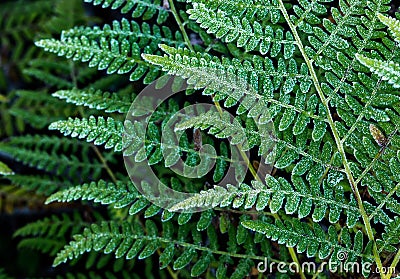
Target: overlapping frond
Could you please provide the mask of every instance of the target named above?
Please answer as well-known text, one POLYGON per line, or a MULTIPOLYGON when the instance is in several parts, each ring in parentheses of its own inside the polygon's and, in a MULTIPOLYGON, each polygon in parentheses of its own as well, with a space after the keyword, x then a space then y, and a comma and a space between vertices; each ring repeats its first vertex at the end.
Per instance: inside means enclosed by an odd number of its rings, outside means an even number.
POLYGON ((389 223, 385 228, 385 233, 382 234, 382 239, 377 240, 377 244, 379 245, 379 251, 382 252, 382 251, 393 252, 397 251, 396 245, 400 243, 399 231, 400 229, 400 219, 397 215, 396 218, 389 223))
POLYGON ((90 145, 82 144, 74 140, 69 140, 65 138, 52 137, 35 135, 36 136, 28 136, 12 137, 9 141, 0 143, 0 151, 10 155, 16 160, 33 167, 60 175, 63 174, 69 174, 72 178, 77 172, 81 172, 79 176, 91 176, 96 177, 101 173, 103 166, 100 162, 95 159, 89 159, 86 155, 89 151, 90 145), (77 155, 80 151, 83 155, 81 160, 77 156, 77 155), (77 153, 65 152, 68 150, 72 150, 77 153))
POLYGON ((251 0, 250 1, 246 0, 235 1, 229 0, 226 1, 222 0, 186 0, 186 2, 206 5, 209 9, 218 10, 222 11, 230 15, 238 16, 240 17, 245 16, 248 20, 253 21, 258 20, 260 21, 268 19, 274 24, 278 23, 281 17, 281 13, 279 9, 279 6, 276 0, 263 0, 259 1, 251 0))
MULTIPOLYGON (((220 263, 216 271, 219 276, 227 276, 227 266, 233 262, 232 258, 237 257, 241 258, 240 254, 233 254, 237 250, 236 243, 236 232, 230 229, 228 245, 232 254, 218 251, 219 245, 215 230, 211 227, 208 231, 209 241, 205 244, 201 244, 201 235, 196 233, 196 229, 190 226, 182 226, 178 228, 174 228, 171 223, 163 223, 161 234, 154 221, 147 220, 145 226, 136 222, 133 224, 126 222, 119 224, 115 222, 102 222, 100 225, 94 224, 84 230, 83 234, 73 236, 74 240, 61 251, 58 254, 54 262, 55 265, 77 257, 81 254, 91 251, 101 251, 105 253, 113 253, 118 258, 123 257, 127 259, 137 258, 144 259, 154 254, 157 250, 161 251, 159 259, 159 264, 161 269, 165 268, 170 264, 174 270, 180 270, 192 263, 190 270, 191 275, 195 277, 203 274, 217 257, 219 257, 220 263)), ((239 262, 235 270, 230 274, 231 278, 241 278, 247 274, 249 269, 253 263, 253 260, 248 258, 242 258, 239 262)))
POLYGON ((323 220, 329 208, 329 221, 334 224, 338 222, 341 213, 345 211, 347 218, 347 227, 353 227, 359 218, 359 211, 354 200, 346 201, 344 197, 344 191, 342 187, 336 185, 325 183, 322 188, 315 189, 308 185, 299 177, 292 177, 291 183, 283 178, 276 179, 269 175, 264 183, 253 181, 251 186, 244 184, 237 186, 229 185, 225 188, 220 186, 216 186, 212 189, 202 191, 194 196, 175 205, 170 209, 171 211, 198 207, 202 206, 243 208, 248 209, 255 207, 257 211, 262 211, 268 207, 270 212, 275 213, 284 208, 286 214, 298 214, 299 219, 309 216, 314 208, 312 218, 315 223, 323 220))
MULTIPOLYGON (((380 77, 392 84, 394 88, 400 87, 399 74, 400 76, 400 66, 398 63, 391 61, 383 61, 376 58, 371 58, 361 55, 357 54, 356 57, 363 65, 368 67, 372 72, 376 74, 380 77)), ((382 14, 379 14, 378 17, 389 29, 393 35, 396 42, 399 43, 400 41, 400 21, 393 18, 383 16, 382 14)))
POLYGON ((131 73, 130 78, 132 81, 137 80, 146 74, 145 83, 149 83, 159 76, 159 68, 151 67, 141 59, 140 53, 153 53, 157 52, 157 44, 164 43, 174 45, 181 45, 178 34, 175 41, 171 32, 167 27, 162 28, 163 34, 158 26, 154 26, 152 31, 147 23, 143 23, 141 27, 135 22, 124 19, 120 22, 114 20, 113 26, 105 25, 102 29, 98 27, 88 28, 76 28, 63 32, 60 40, 52 39, 45 39, 36 42, 36 45, 46 50, 76 61, 89 62, 89 67, 96 67, 100 70, 107 70, 108 74, 116 73, 120 74, 131 73))
POLYGON ((371 252, 372 242, 368 242, 365 246, 363 242, 363 234, 360 230, 356 232, 353 242, 347 228, 340 230, 340 237, 334 226, 330 226, 327 233, 323 229, 320 225, 314 224, 312 227, 306 223, 295 219, 291 222, 285 222, 277 221, 273 224, 260 221, 246 221, 241 223, 247 228, 263 234, 267 237, 271 239, 287 245, 289 247, 296 247, 298 252, 305 252, 309 258, 316 255, 321 259, 324 259, 331 255, 332 261, 339 261, 338 254, 341 252, 347 252, 347 257, 346 261, 354 261, 357 257, 361 257, 371 262, 373 258, 368 254, 371 252))
POLYGON ((237 47, 243 47, 247 51, 257 50, 263 55, 268 53, 272 58, 283 52, 285 59, 292 57, 295 49, 295 42, 291 33, 289 32, 285 32, 280 28, 274 28, 269 25, 264 27, 257 21, 251 22, 245 17, 232 15, 221 10, 210 9, 208 5, 194 3, 193 8, 187 11, 190 15, 190 19, 194 20, 210 33, 214 33, 217 38, 221 38, 227 43, 236 42, 237 47))
POLYGON ((93 109, 99 110, 103 110, 108 113, 112 112, 127 113, 135 97, 135 93, 125 92, 116 92, 112 93, 108 92, 104 92, 101 90, 90 89, 86 89, 80 90, 75 88, 70 90, 61 90, 56 92, 51 95, 53 96, 62 99, 69 103, 86 106, 93 109))
POLYGON ((122 137, 124 130, 123 123, 115 120, 111 117, 106 118, 90 116, 88 119, 70 118, 67 120, 62 120, 52 123, 49 127, 50 130, 58 130, 66 136, 77 137, 81 139, 85 138, 87 142, 92 142, 96 145, 101 145, 105 144, 106 149, 112 148, 116 151, 122 151, 122 137))
POLYGON ((14 116, 24 120, 34 127, 41 129, 53 122, 60 120, 75 113, 74 106, 65 104, 64 102, 51 97, 48 93, 43 91, 23 90, 17 90, 14 95, 18 98, 9 109, 9 113, 14 116))
MULTIPOLYGON (((147 164, 152 165, 163 162, 166 167, 174 166, 182 157, 187 156, 184 160, 184 167, 183 172, 188 173, 192 171, 197 171, 197 174, 192 174, 199 177, 203 176, 205 170, 208 171, 209 161, 215 159, 215 167, 213 171, 213 180, 216 182, 222 179, 230 161, 227 145, 223 142, 219 144, 219 150, 214 152, 210 151, 201 153, 203 163, 197 168, 193 168, 199 165, 200 159, 199 153, 194 148, 194 143, 189 142, 187 133, 182 133, 179 143, 176 142, 174 131, 171 127, 162 130, 155 123, 160 120, 164 123, 168 123, 169 117, 162 113, 157 114, 156 111, 152 120, 146 128, 141 121, 125 121, 125 126, 123 142, 123 152, 124 156, 129 156, 137 162, 142 162, 147 159, 147 164)), ((243 175, 244 166, 237 162, 232 163, 237 163, 236 174, 243 175)), ((171 113, 171 108, 164 110, 171 113)), ((208 141, 213 142, 211 138, 206 138, 208 141)))
POLYGON ((17 175, 8 176, 7 178, 12 184, 29 191, 33 191, 39 194, 49 195, 55 192, 72 186, 71 182, 64 179, 46 175, 27 175, 15 174, 17 175))
POLYGON ((129 0, 125 1, 121 0, 84 0, 88 3, 93 3, 93 5, 102 5, 102 8, 120 9, 121 13, 124 14, 131 12, 131 18, 138 18, 140 17, 144 20, 149 20, 156 16, 157 16, 157 23, 160 24, 166 21, 168 17, 169 13, 168 8, 162 5, 162 0, 129 0))

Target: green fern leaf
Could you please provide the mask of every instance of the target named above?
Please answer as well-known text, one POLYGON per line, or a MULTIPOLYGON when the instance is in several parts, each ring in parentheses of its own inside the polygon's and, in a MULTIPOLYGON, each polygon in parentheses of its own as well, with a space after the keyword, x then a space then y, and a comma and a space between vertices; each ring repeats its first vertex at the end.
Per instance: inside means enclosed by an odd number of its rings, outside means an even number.
POLYGON ((379 13, 377 16, 378 16, 379 20, 387 26, 393 35, 396 42, 400 43, 400 21, 396 19, 389 17, 387 17, 379 13))
POLYGON ((52 52, 67 58, 71 58, 75 61, 89 62, 89 67, 96 67, 100 70, 107 70, 108 74, 116 73, 121 74, 132 72, 130 76, 131 81, 137 80, 147 73, 145 79, 145 83, 149 83, 159 76, 159 70, 154 67, 149 67, 149 65, 141 60, 140 53, 151 53, 156 52, 158 43, 170 43, 174 45, 181 45, 180 41, 172 41, 172 35, 168 28, 162 28, 167 37, 165 40, 161 35, 160 28, 154 28, 153 34, 147 24, 142 25, 143 33, 138 25, 135 21, 122 20, 121 23, 115 20, 112 27, 106 25, 101 29, 97 27, 91 28, 76 28, 63 32, 60 40, 48 39, 37 41, 36 45, 43 48, 47 51, 52 52))
POLYGON ((396 215, 395 219, 390 222, 385 228, 385 233, 382 234, 382 238, 377 241, 378 246, 379 244, 379 252, 385 251, 392 252, 398 251, 397 250, 396 245, 400 243, 400 238, 398 234, 400 227, 400 218, 396 215))
POLYGON ((102 5, 102 8, 107 8, 111 7, 111 9, 116 9, 121 8, 121 13, 125 14, 132 11, 131 17, 136 18, 141 17, 145 20, 149 20, 153 18, 157 13, 157 23, 160 24, 166 21, 169 15, 167 9, 161 5, 162 0, 149 1, 151 0, 129 0, 125 1, 117 0, 84 0, 88 3, 92 3, 95 5, 102 5), (125 5, 121 7, 124 3, 125 5))
POLYGON ((383 79, 388 81, 388 83, 393 84, 394 89, 395 88, 399 88, 400 86, 400 66, 399 64, 392 61, 387 62, 376 59, 370 58, 360 55, 356 55, 357 59, 364 65, 368 67, 374 73, 383 78, 383 79))
POLYGON ((95 202, 103 204, 113 204, 115 208, 122 208, 131 205, 130 213, 135 214, 143 208, 138 209, 138 204, 144 202, 145 207, 149 204, 137 191, 135 187, 130 183, 117 182, 116 184, 112 183, 108 183, 102 180, 100 181, 73 187, 58 192, 50 196, 46 201, 47 204, 55 201, 62 202, 67 202, 80 199, 85 200, 92 200, 95 202))
MULTIPOLYGON (((233 16, 220 10, 216 11, 208 8, 203 4, 193 3, 194 8, 187 11, 190 15, 189 18, 194 20, 210 33, 215 33, 217 38, 222 38, 227 43, 235 41, 238 47, 244 47, 246 51, 258 50, 263 55, 270 52, 271 57, 275 57, 280 53, 282 44, 285 44, 285 50, 287 49, 286 45, 294 45, 295 43, 291 34, 288 31, 284 40, 284 33, 282 29, 278 29, 274 30, 271 26, 262 27, 257 21, 251 22, 245 17, 233 16)), ((294 47, 290 47, 290 51, 285 51, 285 58, 287 59, 293 56, 294 47)))
POLYGON ((50 130, 58 130, 65 135, 70 135, 71 137, 86 138, 87 142, 94 142, 95 145, 101 145, 105 144, 105 148, 114 148, 114 151, 122 151, 122 136, 124 129, 122 122, 116 121, 110 117, 106 120, 102 117, 95 118, 94 116, 90 116, 88 119, 70 118, 66 121, 62 120, 52 123, 49 127, 50 130))
POLYGON ((254 21, 254 19, 260 20, 260 21, 268 19, 270 20, 272 24, 277 24, 281 17, 281 13, 277 1, 273 0, 271 1, 267 0, 255 1, 256 0, 249 1, 234 1, 230 0, 226 1, 222 0, 187 0, 186 2, 202 4, 206 5, 214 10, 219 10, 223 11, 228 14, 241 17, 244 16, 250 21, 254 21))
POLYGON ((134 93, 130 94, 124 94, 104 92, 100 90, 91 89, 85 90, 74 89, 70 90, 61 90, 56 92, 51 95, 60 99, 64 99, 67 103, 71 103, 77 105, 83 105, 93 109, 102 110, 109 113, 112 112, 127 113, 135 97, 134 93))
POLYGON ((17 175, 8 176, 7 179, 14 185, 18 186, 23 189, 30 191, 34 191, 39 194, 43 194, 47 196, 59 190, 67 188, 72 186, 71 182, 62 178, 59 178, 51 176, 28 175, 24 175, 16 174, 17 175))
POLYGON ((88 145, 84 145, 76 141, 63 138, 51 137, 35 135, 36 136, 23 136, 11 138, 8 142, 4 142, 0 143, 0 151, 4 152, 14 157, 16 160, 33 167, 51 172, 55 172, 57 175, 68 174, 72 177, 76 176, 78 170, 82 176, 87 176, 90 172, 94 177, 98 177, 103 167, 102 163, 99 162, 94 159, 90 159, 83 162, 76 155, 65 154, 69 147, 76 152, 80 146, 83 157, 88 153, 89 147, 88 145))
MULTIPOLYGON (((371 261, 371 256, 362 254, 363 251, 362 236, 361 230, 356 233, 354 246, 351 248, 345 243, 346 246, 339 245, 337 241, 339 237, 334 227, 330 226, 327 235, 320 226, 315 224, 313 228, 306 223, 304 223, 294 218, 292 222, 286 222, 276 221, 275 224, 271 224, 259 221, 246 221, 242 222, 243 226, 251 230, 262 233, 267 237, 285 244, 289 247, 297 247, 297 252, 306 252, 308 257, 318 255, 319 258, 324 259, 331 255, 334 260, 340 252, 346 252, 348 256, 347 260, 352 259, 356 256, 361 257, 369 257, 371 261)), ((341 238, 347 238, 348 233, 347 229, 343 229, 341 238)))
POLYGON ((277 180, 271 176, 267 175, 266 184, 254 181, 251 186, 242 183, 239 187, 229 185, 225 188, 220 186, 216 186, 212 189, 202 191, 194 196, 176 204, 169 209, 172 211, 194 208, 204 206, 210 206, 214 208, 218 206, 249 209, 255 206, 257 211, 262 211, 269 205, 270 212, 275 213, 284 208, 287 215, 297 213, 300 219, 310 215, 313 204, 316 206, 312 215, 314 221, 319 222, 324 218, 328 209, 330 209, 329 220, 332 223, 336 223, 340 217, 340 213, 345 209, 348 216, 347 225, 352 228, 356 223, 359 217, 358 209, 353 202, 349 203, 343 199, 343 188, 333 189, 328 183, 324 184, 323 191, 307 187, 303 180, 298 177, 292 177, 293 185, 281 177, 277 180), (286 206, 283 205, 286 200, 286 206))

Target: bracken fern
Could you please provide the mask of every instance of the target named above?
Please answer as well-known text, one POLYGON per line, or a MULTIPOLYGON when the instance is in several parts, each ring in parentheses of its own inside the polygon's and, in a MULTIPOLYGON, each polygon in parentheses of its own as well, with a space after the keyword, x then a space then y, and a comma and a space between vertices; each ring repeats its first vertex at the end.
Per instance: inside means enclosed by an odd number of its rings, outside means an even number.
MULTIPOLYGON (((43 94, 43 102, 66 102, 80 107, 78 115, 68 110, 63 120, 57 113, 49 127, 75 139, 43 136, 14 137, 0 144, 0 151, 8 153, 17 160, 56 176, 66 176, 70 182, 67 186, 46 189, 17 175, 8 177, 12 182, 32 190, 51 195, 46 203, 81 200, 107 205, 107 220, 97 219, 91 224, 82 223, 78 216, 47 219, 19 230, 16 235, 55 235, 59 238, 73 221, 85 228, 79 233, 73 228, 73 240, 57 253, 53 266, 78 258, 83 254, 111 253, 125 264, 133 259, 158 258, 160 269, 173 278, 204 276, 208 278, 243 278, 247 276, 267 276, 254 268, 260 261, 304 263, 311 260, 316 263, 335 262, 345 253, 345 262, 371 263, 373 269, 363 270, 361 275, 369 277, 377 270, 381 278, 391 278, 400 260, 400 140, 398 131, 400 122, 399 63, 400 22, 385 15, 391 9, 387 0, 312 1, 304 0, 294 3, 284 0, 190 0, 186 1, 86 0, 92 4, 119 10, 125 17, 100 27, 76 27, 62 32, 60 39, 42 39, 35 42, 38 47, 76 62, 83 62, 108 74, 123 76, 114 84, 132 82, 134 86, 101 86, 78 81, 47 79, 49 83, 59 88, 52 95, 60 101, 43 94), (183 77, 191 87, 185 90, 186 95, 165 102, 152 114, 147 128, 138 122, 124 121, 124 116, 140 90, 165 74, 183 77), (148 185, 144 178, 139 186, 131 182, 118 161, 123 156, 132 156, 133 166, 146 160, 162 183, 177 191, 193 192, 192 196, 167 208, 152 204, 140 190, 161 185, 148 185), (203 155, 208 159, 217 159, 210 176, 199 172, 194 178, 176 174, 171 169, 181 157, 186 166, 193 167, 200 163, 199 145, 213 145, 217 153, 203 155), (216 108, 193 117, 186 108, 198 101, 206 100, 216 108), (230 164, 235 165, 238 177, 244 177, 238 184, 219 185, 230 164), (164 131, 174 114, 180 114, 180 121, 173 131, 164 131), (236 162, 230 159, 233 145, 239 146, 243 162, 236 162), (162 141, 172 133, 181 133, 179 144, 162 141), (264 163, 273 164, 271 172, 257 174, 257 168, 264 163), (267 123, 273 126, 274 136, 267 132, 267 123), (204 212, 193 212, 199 207, 208 207, 204 212), (165 159, 165 150, 174 150, 165 159), (243 161, 250 171, 244 173, 243 161), (39 226, 51 226, 48 231, 39 226), (229 76, 239 77, 235 82, 229 76)), ((54 254, 57 245, 38 238, 35 246, 54 254)), ((324 278, 329 272, 298 271, 300 278, 324 278)), ((0 174, 10 175, 10 170, 0 162, 0 174)), ((275 270, 278 278, 286 278, 288 274, 275 270)), ((181 84, 177 82, 171 86, 180 89, 181 84)))

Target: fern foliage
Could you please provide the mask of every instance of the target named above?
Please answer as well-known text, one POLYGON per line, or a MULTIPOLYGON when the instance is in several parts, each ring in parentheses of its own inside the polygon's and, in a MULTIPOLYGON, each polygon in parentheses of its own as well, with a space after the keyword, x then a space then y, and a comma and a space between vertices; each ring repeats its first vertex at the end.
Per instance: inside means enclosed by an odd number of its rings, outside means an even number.
POLYGON ((65 135, 70 135, 73 137, 86 138, 87 141, 90 142, 94 141, 94 144, 97 145, 105 144, 105 148, 111 148, 113 147, 115 151, 122 151, 122 142, 123 124, 120 122, 115 122, 113 118, 109 118, 106 120, 102 117, 96 118, 90 115, 89 119, 70 119, 66 121, 53 122, 49 127, 49 129, 56 129, 61 131, 65 135))
POLYGON ((163 34, 157 25, 152 31, 146 22, 141 26, 134 21, 129 21, 125 19, 120 22, 114 21, 113 26, 105 25, 103 29, 97 28, 77 28, 63 32, 61 40, 47 39, 36 42, 36 45, 61 56, 72 58, 76 61, 89 62, 89 67, 96 67, 100 70, 107 70, 108 75, 114 73, 123 74, 132 72, 130 75, 130 80, 137 80, 147 73, 145 79, 147 84, 159 76, 159 70, 144 63, 140 58, 140 53, 152 53, 157 51, 157 44, 164 42, 174 45, 181 45, 179 38, 182 36, 178 34, 176 40, 168 28, 163 28, 163 34))
POLYGON ((102 8, 121 9, 121 13, 123 14, 131 12, 131 17, 134 18, 142 17, 144 21, 145 20, 149 20, 155 16, 157 16, 157 23, 160 24, 166 21, 169 15, 169 12, 166 7, 162 6, 161 0, 156 1, 142 0, 131 0, 125 1, 115 0, 108 1, 110 0, 85 0, 85 2, 92 3, 95 5, 102 5, 102 8))
POLYGON ((23 136, 10 139, 11 140, 0 144, 0 150, 11 155, 18 161, 33 167, 60 175, 65 173, 72 176, 78 172, 83 171, 82 175, 88 175, 90 174, 96 176, 101 172, 102 167, 101 163, 95 160, 91 160, 84 156, 82 160, 75 155, 71 155, 69 151, 74 150, 78 151, 80 149, 81 154, 87 154, 90 147, 87 145, 77 145, 75 141, 66 140, 55 137, 37 136, 23 136), (65 151, 65 155, 61 153, 65 151))
MULTIPOLYGON (((36 39, 37 46, 73 63, 63 64, 56 70, 57 63, 41 59, 34 61, 36 67, 24 70, 27 75, 43 80, 51 90, 34 96, 30 91, 17 91, 21 99, 10 112, 30 120, 38 128, 44 127, 61 132, 65 137, 41 135, 12 137, 0 143, 0 152, 43 172, 40 176, 10 175, 8 181, 23 188, 47 195, 46 204, 68 203, 82 200, 85 208, 104 211, 104 217, 83 223, 79 217, 51 217, 29 225, 17 231, 16 236, 34 235, 39 238, 23 240, 21 246, 30 246, 55 255, 54 266, 86 258, 91 268, 98 257, 104 265, 114 262, 117 271, 132 270, 138 261, 151 270, 153 260, 159 261, 160 277, 183 278, 191 277, 226 278, 269 277, 255 268, 265 259, 277 263, 335 262, 345 252, 345 263, 368 263, 380 270, 392 268, 387 274, 380 273, 381 278, 390 278, 399 262, 400 125, 399 66, 400 23, 389 15, 390 3, 385 0, 338 1, 226 0, 151 1, 147 0, 85 0, 89 3, 120 14, 117 20, 102 25, 65 27, 58 38, 36 39), (191 195, 167 208, 149 202, 146 190, 155 190, 154 196, 172 200, 164 186, 191 195), (151 99, 139 98, 142 90, 155 79, 153 97, 162 99, 166 91, 176 94, 153 109, 151 99), (64 112, 41 110, 42 103, 59 107, 66 101, 64 112), (145 124, 133 117, 149 110, 145 124), (73 239, 68 243, 55 241, 66 234, 73 239), (235 181, 224 184, 226 175, 234 175, 235 181), (24 111, 24 101, 38 108, 24 111), (210 103, 211 109, 199 108, 202 102, 210 103), (97 81, 94 68, 101 71, 97 81), (210 169, 206 168, 208 162, 216 162, 210 169), (174 167, 183 164, 183 171, 174 167), (153 184, 152 173, 158 180, 153 184)), ((312 277, 346 276, 339 271, 332 272, 326 267, 312 277)), ((288 278, 284 272, 274 270, 277 278, 288 278)), ((303 279, 311 275, 301 270, 298 275, 303 279)), ((368 278, 370 271, 363 270, 363 276, 368 278)))
MULTIPOLYGON (((213 229, 210 229, 210 235, 209 244, 205 245, 201 245, 201 238, 199 234, 189 226, 180 226, 177 232, 170 223, 163 223, 163 233, 161 236, 156 225, 153 221, 147 220, 145 225, 124 223, 120 224, 112 222, 103 222, 99 225, 94 224, 89 228, 85 229, 82 235, 76 235, 74 240, 59 253, 55 261, 56 265, 73 258, 87 251, 102 251, 105 253, 113 253, 118 258, 123 257, 129 259, 136 257, 140 259, 144 259, 155 253, 158 249, 162 249, 159 259, 159 266, 162 270, 170 264, 173 270, 181 270, 190 264, 190 275, 195 277, 205 272, 216 256, 220 258, 221 262, 230 262, 230 258, 220 254, 221 252, 217 250, 218 246, 218 241, 215 234, 212 233, 213 229)), ((246 269, 250 266, 252 261, 248 259, 241 259, 236 270, 230 275, 234 278, 240 278, 247 272, 246 269)), ((220 265, 217 272, 221 274, 226 274, 226 266, 220 265)), ((230 245, 236 240, 230 239, 230 245)), ((233 245, 230 249, 235 249, 233 245)))
MULTIPOLYGON (((400 83, 398 79, 400 66, 399 66, 398 62, 390 61, 383 61, 379 59, 375 58, 371 58, 360 55, 356 55, 357 59, 364 65, 366 66, 374 73, 386 80, 396 88, 400 87, 400 83)), ((396 42, 399 43, 400 41, 400 22, 396 19, 384 16, 381 14, 379 14, 378 17, 390 30, 396 42)))
POLYGON ((329 220, 332 224, 338 222, 342 210, 346 209, 347 221, 347 226, 353 227, 357 221, 359 215, 358 208, 353 200, 350 204, 343 199, 344 190, 340 188, 335 190, 326 184, 322 193, 319 189, 307 189, 303 181, 298 179, 294 182, 295 188, 287 181, 282 178, 278 180, 268 175, 265 182, 270 188, 262 183, 254 181, 251 186, 244 184, 237 188, 229 184, 227 188, 216 186, 211 190, 203 191, 189 199, 175 205, 171 210, 183 209, 205 205, 227 207, 240 208, 249 209, 255 206, 257 211, 262 211, 268 206, 270 212, 275 213, 282 209, 285 202, 284 210, 288 214, 297 213, 300 219, 310 215, 313 203, 315 208, 312 214, 313 220, 317 222, 324 218, 329 207, 329 220), (320 192, 319 196, 315 194, 320 192))
POLYGON ((99 110, 103 110, 108 113, 112 112, 127 113, 133 100, 135 96, 133 93, 129 94, 104 92, 100 90, 90 89, 84 90, 80 90, 75 88, 70 90, 61 90, 54 93, 53 92, 53 96, 66 101, 66 102, 71 103, 77 105, 83 105, 93 109, 99 110))
MULTIPOLYGON (((322 228, 317 225, 312 229, 306 224, 297 220, 292 223, 288 222, 284 223, 278 221, 274 224, 270 224, 258 221, 249 221, 243 222, 244 226, 250 229, 261 233, 272 239, 277 240, 291 247, 296 245, 298 252, 306 252, 308 257, 313 257, 317 252, 319 258, 323 259, 329 256, 331 252, 335 253, 333 259, 337 258, 337 254, 342 251, 346 251, 350 259, 353 259, 357 256, 363 256, 364 247, 362 234, 360 230, 355 234, 354 241, 354 245, 352 248, 348 243, 350 236, 349 232, 345 229, 341 232, 340 237, 332 225, 328 230, 328 235, 326 235, 322 228), (344 242, 343 244, 348 247, 342 247, 337 244, 338 239, 344 242)), ((365 249, 371 250, 371 245, 369 243, 365 249)))

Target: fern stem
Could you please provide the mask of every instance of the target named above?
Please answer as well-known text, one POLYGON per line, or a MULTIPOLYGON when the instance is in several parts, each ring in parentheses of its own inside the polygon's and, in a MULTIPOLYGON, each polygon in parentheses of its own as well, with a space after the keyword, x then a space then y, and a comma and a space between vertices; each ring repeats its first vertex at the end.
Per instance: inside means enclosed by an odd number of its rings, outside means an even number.
POLYGON ((344 149, 343 145, 341 142, 340 137, 335 125, 334 121, 330 112, 329 106, 321 87, 316 73, 311 61, 305 52, 301 39, 295 27, 291 21, 282 0, 278 0, 279 5, 282 13, 289 27, 292 32, 296 42, 308 68, 315 87, 320 99, 326 110, 327 114, 328 122, 335 140, 338 150, 342 157, 343 163, 347 177, 358 204, 360 211, 367 233, 369 240, 373 242, 373 254, 377 265, 380 270, 380 277, 383 279, 385 278, 382 272, 382 263, 378 252, 377 247, 371 225, 367 214, 363 205, 361 196, 359 192, 350 169, 344 149))
POLYGON ((238 148, 240 151, 242 157, 245 161, 247 165, 248 166, 251 173, 256 180, 261 182, 261 180, 258 176, 257 173, 251 163, 245 152, 242 150, 241 145, 240 143, 238 146, 238 148))
POLYGON ((101 153, 95 145, 91 144, 92 147, 98 157, 106 170, 110 177, 114 183, 115 184, 117 184, 117 180, 112 171, 108 165, 106 160, 102 155, 101 153))
POLYGON ((195 51, 194 50, 192 46, 189 38, 185 30, 184 26, 181 21, 179 16, 174 5, 173 0, 169 0, 169 2, 170 8, 179 27, 181 31, 185 42, 188 47, 191 51, 195 51))
MULTIPOLYGON (((114 175, 112 171, 108 165, 107 161, 103 156, 97 147, 93 144, 91 144, 92 149, 94 150, 97 156, 101 162, 103 166, 106 170, 110 177, 114 183, 115 184, 117 184, 118 181, 114 175)), ((82 117, 85 117, 85 113, 82 107, 79 107, 79 112, 82 117)), ((77 88, 77 84, 75 84, 76 89, 77 88)), ((72 65, 74 65, 73 63, 72 65)))
POLYGON ((212 209, 216 211, 217 211, 233 213, 237 214, 248 215, 254 215, 256 214, 261 215, 272 216, 273 218, 274 214, 273 213, 266 211, 261 211, 263 212, 252 210, 248 211, 244 211, 227 208, 216 207, 212 209))
POLYGON ((396 254, 394 259, 393 260, 392 264, 390 266, 388 271, 386 275, 386 279, 390 279, 392 276, 393 272, 396 268, 398 264, 400 261, 400 249, 396 254))

